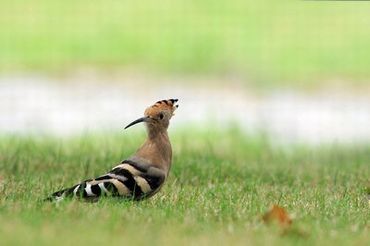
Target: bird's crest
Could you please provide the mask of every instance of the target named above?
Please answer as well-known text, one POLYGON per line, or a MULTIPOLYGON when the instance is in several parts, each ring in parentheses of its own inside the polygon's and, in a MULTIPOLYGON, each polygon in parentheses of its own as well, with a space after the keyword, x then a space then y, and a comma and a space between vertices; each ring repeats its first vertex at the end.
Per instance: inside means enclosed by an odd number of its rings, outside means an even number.
POLYGON ((179 100, 177 99, 167 99, 169 100, 164 100, 158 101, 153 105, 151 106, 146 109, 144 115, 150 117, 154 117, 158 114, 162 112, 165 112, 172 116, 174 115, 174 111, 178 108, 178 105, 175 103, 179 100))

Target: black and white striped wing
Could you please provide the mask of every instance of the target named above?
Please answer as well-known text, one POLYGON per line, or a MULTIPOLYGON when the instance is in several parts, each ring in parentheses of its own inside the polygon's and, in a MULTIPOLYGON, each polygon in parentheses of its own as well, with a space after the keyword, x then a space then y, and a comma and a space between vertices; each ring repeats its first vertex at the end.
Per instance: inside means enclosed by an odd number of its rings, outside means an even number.
POLYGON ((165 179, 165 174, 159 169, 140 164, 130 160, 124 160, 122 163, 115 167, 108 173, 97 178, 85 181, 70 188, 56 192, 52 195, 56 200, 61 199, 64 197, 72 196, 86 198, 96 198, 102 196, 102 195, 115 196, 130 198, 137 200, 153 195, 159 190, 165 179))

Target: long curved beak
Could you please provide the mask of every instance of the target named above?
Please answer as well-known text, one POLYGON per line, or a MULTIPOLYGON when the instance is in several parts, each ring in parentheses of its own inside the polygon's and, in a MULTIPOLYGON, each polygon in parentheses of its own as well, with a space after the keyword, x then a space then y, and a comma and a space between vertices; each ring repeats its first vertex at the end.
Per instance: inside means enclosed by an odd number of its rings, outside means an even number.
POLYGON ((127 125, 124 129, 126 129, 138 123, 145 122, 149 121, 148 120, 148 117, 143 117, 141 118, 140 118, 134 121, 127 125))

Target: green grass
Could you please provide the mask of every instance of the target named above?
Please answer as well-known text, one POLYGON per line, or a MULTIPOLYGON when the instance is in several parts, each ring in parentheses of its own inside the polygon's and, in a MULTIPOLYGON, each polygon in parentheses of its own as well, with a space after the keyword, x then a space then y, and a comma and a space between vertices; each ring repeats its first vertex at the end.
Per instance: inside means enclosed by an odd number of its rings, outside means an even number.
POLYGON ((363 3, 300 1, 295 2, 287 1, 272 2, 268 1, 221 0, 216 2, 208 0, 198 1, 167 1, 159 3, 153 0, 144 2, 108 0, 54 1, 41 0, 25 1, 3 1, 0 10, 0 67, 2 72, 21 71, 27 70, 42 72, 48 71, 67 72, 86 67, 102 70, 118 69, 122 70, 134 68, 142 72, 149 71, 174 74, 201 74, 239 78, 243 81, 254 81, 259 84, 270 85, 285 83, 288 85, 319 84, 324 80, 340 80, 357 84, 366 83, 369 77, 370 50, 367 46, 370 42, 370 17, 369 13, 370 5, 363 3))
POLYGON ((366 194, 370 173, 370 146, 322 146, 318 147, 292 146, 272 146, 266 138, 245 135, 234 129, 218 131, 214 130, 185 132, 185 131, 170 132, 174 153, 173 166, 169 179, 161 191, 151 199, 140 202, 126 201, 107 197, 96 203, 69 200, 56 204, 41 201, 44 197, 59 188, 73 184, 79 180, 101 174, 133 152, 145 137, 142 133, 88 135, 59 139, 54 137, 36 136, 0 136, 0 236, 2 245, 83 245, 103 243, 113 245, 127 245, 131 243, 138 245, 204 245, 253 245, 260 244, 297 245, 366 245, 370 240, 370 212, 366 194), (263 224, 261 217, 270 206, 278 203, 294 216, 292 232, 282 236, 279 228, 263 224))

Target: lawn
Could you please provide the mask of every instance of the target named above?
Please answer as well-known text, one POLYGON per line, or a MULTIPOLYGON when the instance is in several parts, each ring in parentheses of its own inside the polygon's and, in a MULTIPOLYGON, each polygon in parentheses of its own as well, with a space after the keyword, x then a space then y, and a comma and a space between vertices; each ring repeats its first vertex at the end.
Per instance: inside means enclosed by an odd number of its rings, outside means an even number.
POLYGON ((107 71, 113 70, 126 71, 136 71, 141 74, 148 72, 170 74, 197 74, 223 77, 228 80, 237 78, 243 82, 251 81, 259 86, 288 85, 319 85, 324 81, 336 80, 358 85, 367 83, 370 75, 368 67, 370 60, 370 27, 369 5, 362 3, 307 1, 283 1, 275 2, 267 1, 221 0, 216 2, 208 0, 198 1, 153 1, 120 1, 114 0, 82 1, 57 1, 40 0, 24 1, 14 0, 2 2, 0 10, 0 72, 70 73, 85 68, 107 71))
POLYGON ((226 130, 178 130, 170 132, 174 153, 173 166, 169 179, 161 191, 153 198, 139 202, 127 201, 111 198, 105 198, 96 203, 89 203, 73 200, 66 200, 57 204, 41 201, 51 192, 85 178, 101 174, 133 152, 145 137, 142 130, 122 133, 86 134, 80 136, 60 138, 48 136, 19 136, 1 135, 0 140, 0 236, 2 245, 95 245, 101 243, 113 245, 148 245, 204 245, 250 245, 263 244, 294 245, 298 244, 313 245, 366 245, 370 240, 370 212, 366 192, 370 175, 370 145, 352 146, 275 146, 267 137, 247 135, 233 128, 226 130), (293 218, 291 230, 283 235, 281 227, 265 225, 261 218, 272 204, 280 204, 293 218))

